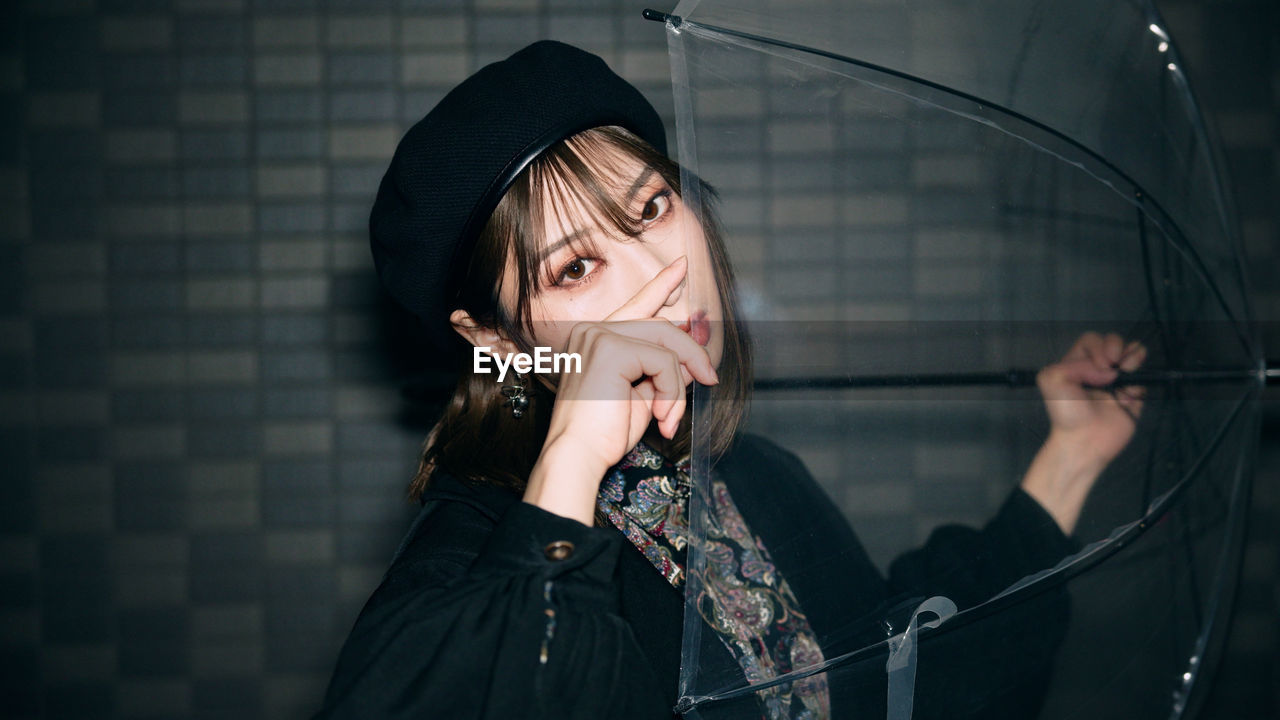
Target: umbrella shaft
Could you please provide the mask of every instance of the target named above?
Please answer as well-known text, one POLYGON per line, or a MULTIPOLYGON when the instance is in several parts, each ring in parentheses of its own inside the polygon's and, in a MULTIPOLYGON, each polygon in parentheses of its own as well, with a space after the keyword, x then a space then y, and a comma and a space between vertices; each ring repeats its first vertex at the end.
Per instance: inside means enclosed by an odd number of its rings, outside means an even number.
MULTIPOLYGON (((770 378, 757 379, 754 384, 755 390, 807 390, 916 387, 961 387, 1000 386, 1015 388, 1035 385, 1037 370, 1015 369, 1000 372, 896 374, 818 377, 770 378)), ((1140 370, 1132 373, 1122 373, 1112 384, 1096 388, 1108 390, 1119 387, 1179 383, 1206 384, 1258 381, 1258 371, 1240 368, 1198 368, 1190 369, 1140 370)), ((1264 371, 1267 382, 1280 382, 1280 367, 1264 371)))

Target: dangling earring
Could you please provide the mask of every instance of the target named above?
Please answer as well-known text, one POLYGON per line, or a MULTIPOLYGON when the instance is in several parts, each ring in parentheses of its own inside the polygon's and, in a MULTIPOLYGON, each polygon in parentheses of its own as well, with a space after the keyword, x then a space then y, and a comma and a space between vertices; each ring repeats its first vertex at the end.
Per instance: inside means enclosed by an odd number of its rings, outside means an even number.
POLYGON ((502 386, 501 393, 506 399, 502 406, 510 407, 514 418, 520 419, 529 405, 529 399, 526 393, 525 377, 518 373, 512 372, 514 382, 502 386))

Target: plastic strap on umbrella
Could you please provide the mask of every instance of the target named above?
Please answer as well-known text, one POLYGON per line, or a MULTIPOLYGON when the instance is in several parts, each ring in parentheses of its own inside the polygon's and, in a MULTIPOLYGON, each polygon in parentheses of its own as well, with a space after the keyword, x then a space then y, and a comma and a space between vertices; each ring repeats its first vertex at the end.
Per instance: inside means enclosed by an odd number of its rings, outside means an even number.
POLYGON ((958 611, 954 602, 944 596, 934 596, 921 603, 915 610, 905 631, 888 639, 890 651, 886 664, 888 679, 887 710, 887 720, 908 720, 912 717, 917 659, 916 647, 918 634, 921 629, 938 627, 958 611), (918 622, 921 613, 933 613, 937 618, 923 623, 918 622))

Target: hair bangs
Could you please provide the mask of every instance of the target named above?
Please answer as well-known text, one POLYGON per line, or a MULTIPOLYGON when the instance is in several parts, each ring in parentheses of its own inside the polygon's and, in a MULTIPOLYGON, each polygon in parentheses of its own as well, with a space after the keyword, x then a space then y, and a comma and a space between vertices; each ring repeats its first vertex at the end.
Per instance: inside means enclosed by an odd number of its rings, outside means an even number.
POLYGON ((626 162, 629 158, 622 149, 616 147, 598 131, 586 131, 563 142, 543 155, 531 169, 529 176, 530 189, 535 193, 542 193, 548 202, 535 205, 535 217, 543 223, 542 227, 558 226, 564 235, 594 235, 596 229, 628 238, 638 237, 644 229, 628 194, 638 180, 654 173, 653 167, 645 165, 640 178, 631 176, 633 165, 626 162))

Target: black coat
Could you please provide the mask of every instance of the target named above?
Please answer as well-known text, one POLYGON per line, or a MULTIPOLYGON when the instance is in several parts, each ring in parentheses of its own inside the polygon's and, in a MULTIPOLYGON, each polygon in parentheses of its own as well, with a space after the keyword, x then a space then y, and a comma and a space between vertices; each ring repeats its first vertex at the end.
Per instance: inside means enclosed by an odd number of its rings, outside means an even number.
MULTIPOLYGON (((362 611, 339 657, 319 718, 470 718, 492 720, 532 717, 669 719, 677 699, 684 599, 616 529, 587 526, 529 505, 508 490, 437 476, 424 497, 425 506, 383 580, 362 611), (553 548, 566 541, 574 548, 565 558, 553 548)), ((745 519, 773 554, 775 563, 794 591, 820 641, 855 617, 883 617, 891 604, 910 606, 927 595, 946 594, 962 608, 974 605, 1029 572, 1049 566, 1075 548, 1034 500, 1017 490, 982 531, 952 526, 937 529, 925 546, 896 560, 886 580, 869 560, 847 522, 794 455, 762 439, 744 435, 716 466, 745 519)), ((995 634, 979 625, 944 637, 935 652, 922 642, 915 717, 1018 716, 1034 712, 1066 617, 1065 595, 1057 591, 1029 604, 1011 628, 1007 612, 995 634), (928 673, 944 657, 958 653, 968 659, 945 673, 928 673)), ((830 675, 833 717, 884 717, 884 655, 830 675)), ((714 633, 703 633, 702 652, 712 666, 736 667, 714 633)), ((885 639, 851 634, 823 647, 827 657, 885 639)), ((703 716, 717 715, 714 704, 703 716)))

